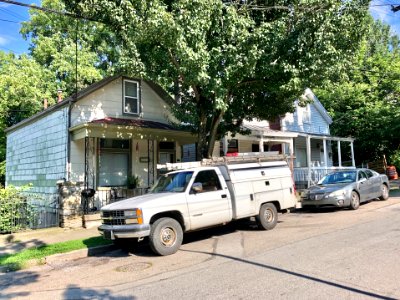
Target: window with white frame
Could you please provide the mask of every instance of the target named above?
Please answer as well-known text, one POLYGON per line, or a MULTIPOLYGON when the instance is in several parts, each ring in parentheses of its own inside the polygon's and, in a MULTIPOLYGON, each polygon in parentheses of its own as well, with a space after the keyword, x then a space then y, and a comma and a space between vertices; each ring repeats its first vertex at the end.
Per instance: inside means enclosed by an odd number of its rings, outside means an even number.
POLYGON ((132 114, 136 114, 136 115, 140 113, 140 109, 139 88, 139 83, 135 81, 128 80, 124 80, 124 89, 123 87, 124 93, 124 113, 132 114))
POLYGON ((308 103, 304 108, 303 106, 302 113, 302 119, 303 123, 310 123, 311 121, 311 117, 310 106, 308 103))

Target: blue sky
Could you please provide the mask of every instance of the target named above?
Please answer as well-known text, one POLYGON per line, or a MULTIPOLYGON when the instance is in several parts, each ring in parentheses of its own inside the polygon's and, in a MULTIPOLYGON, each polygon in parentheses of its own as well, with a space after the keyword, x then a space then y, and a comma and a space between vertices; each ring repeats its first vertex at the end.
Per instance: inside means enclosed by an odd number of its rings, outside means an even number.
MULTIPOLYGON (((23 39, 19 32, 21 25, 20 23, 29 19, 28 8, 4 3, 0 3, 0 49, 4 51, 11 51, 17 54, 21 54, 28 51, 28 42, 23 39)), ((381 20, 387 24, 391 25, 393 33, 400 35, 400 11, 394 14, 391 10, 391 5, 400 5, 400 0, 375 0, 371 2, 370 11, 374 18, 381 20)), ((18 0, 21 2, 28 4, 33 4, 40 5, 40 0, 18 0)))

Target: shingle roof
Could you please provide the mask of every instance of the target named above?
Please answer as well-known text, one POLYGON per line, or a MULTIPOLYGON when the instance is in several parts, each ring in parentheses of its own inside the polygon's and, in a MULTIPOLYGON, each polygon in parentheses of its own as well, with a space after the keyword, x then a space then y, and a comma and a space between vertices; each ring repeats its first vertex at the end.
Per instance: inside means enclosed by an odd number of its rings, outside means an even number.
POLYGON ((167 124, 159 122, 140 119, 126 119, 116 118, 106 117, 108 118, 94 120, 89 123, 96 123, 107 124, 116 125, 133 126, 143 128, 159 129, 166 130, 178 130, 177 128, 169 124, 167 124))

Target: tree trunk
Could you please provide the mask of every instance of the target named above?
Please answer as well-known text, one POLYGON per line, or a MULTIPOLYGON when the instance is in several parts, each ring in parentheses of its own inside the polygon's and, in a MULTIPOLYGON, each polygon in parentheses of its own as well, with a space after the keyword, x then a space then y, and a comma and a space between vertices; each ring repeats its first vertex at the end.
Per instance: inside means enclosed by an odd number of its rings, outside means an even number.
POLYGON ((207 154, 207 158, 211 158, 213 153, 215 143, 216 139, 218 126, 223 118, 224 112, 225 111, 219 110, 217 115, 213 118, 210 129, 210 134, 208 137, 208 143, 207 154))
POLYGON ((201 100, 198 107, 199 113, 199 123, 198 140, 196 152, 196 160, 200 160, 206 157, 207 155, 207 118, 206 111, 201 105, 201 100))

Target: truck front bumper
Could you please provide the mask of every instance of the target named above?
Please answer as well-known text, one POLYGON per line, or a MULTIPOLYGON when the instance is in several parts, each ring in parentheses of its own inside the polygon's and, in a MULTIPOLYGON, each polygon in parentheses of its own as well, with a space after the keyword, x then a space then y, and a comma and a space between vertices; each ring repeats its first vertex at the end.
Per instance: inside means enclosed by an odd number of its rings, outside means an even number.
POLYGON ((114 240, 116 238, 137 238, 144 237, 150 235, 150 225, 145 224, 141 225, 136 224, 134 225, 102 225, 98 227, 98 229, 101 235, 106 239, 114 240))

